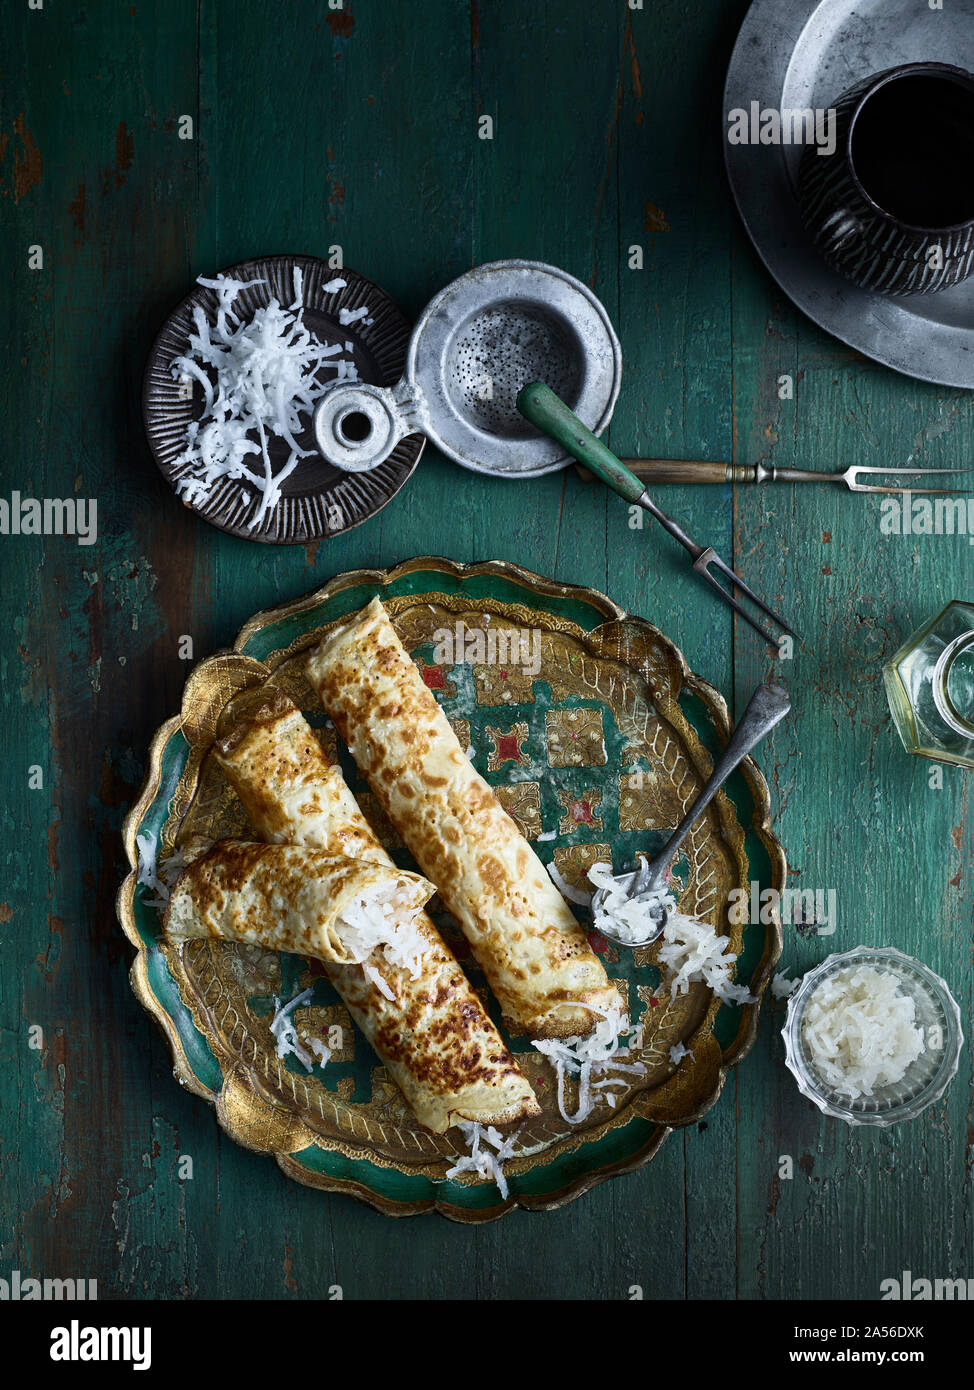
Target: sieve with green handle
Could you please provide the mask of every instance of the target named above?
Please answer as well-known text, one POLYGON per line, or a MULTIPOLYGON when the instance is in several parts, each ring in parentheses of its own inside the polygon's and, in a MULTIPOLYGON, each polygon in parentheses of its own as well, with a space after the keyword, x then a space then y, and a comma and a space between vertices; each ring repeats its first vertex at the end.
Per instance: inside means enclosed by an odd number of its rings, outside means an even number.
POLYGON ((398 382, 382 385, 344 380, 330 385, 317 403, 314 421, 316 443, 325 460, 343 472, 364 473, 382 464, 403 437, 422 432, 440 452, 465 468, 506 478, 533 478, 569 465, 571 458, 549 438, 533 432, 516 409, 516 394, 524 383, 543 375, 598 434, 608 424, 619 390, 622 364, 621 349, 605 308, 588 287, 558 267, 528 260, 508 260, 482 264, 451 282, 425 307, 410 337, 404 374, 398 382))
POLYGON ((540 381, 523 386, 517 397, 517 408, 526 419, 551 438, 627 501, 642 508, 657 520, 692 557, 693 567, 745 621, 771 645, 778 647, 778 638, 738 601, 711 571, 715 569, 762 613, 786 633, 796 636, 795 631, 766 604, 725 564, 711 547, 700 546, 654 503, 644 485, 596 435, 588 429, 550 387, 540 381))

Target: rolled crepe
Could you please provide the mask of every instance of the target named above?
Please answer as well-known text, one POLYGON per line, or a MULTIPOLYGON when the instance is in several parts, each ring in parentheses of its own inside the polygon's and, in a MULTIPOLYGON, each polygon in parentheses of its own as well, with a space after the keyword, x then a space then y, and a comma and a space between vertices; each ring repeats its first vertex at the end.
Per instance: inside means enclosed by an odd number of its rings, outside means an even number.
POLYGON ((416 958, 426 947, 412 923, 417 913, 433 894, 433 886, 420 876, 393 866, 333 855, 325 851, 297 846, 222 840, 186 868, 174 884, 163 923, 168 938, 175 941, 206 937, 242 942, 340 964, 360 962, 378 948, 387 956, 416 958))
MULTIPOLYGON (((420 911, 413 920, 426 943, 418 976, 375 955, 365 963, 345 966, 325 962, 324 970, 360 1028, 390 1072, 420 1122, 437 1134, 462 1121, 501 1125, 540 1113, 540 1106, 464 974, 427 915, 420 911), (378 971, 385 989, 374 982, 378 971)), ((214 753, 243 804, 255 831, 267 840, 320 847, 330 854, 351 857, 387 869, 396 868, 361 812, 338 767, 332 764, 301 714, 282 691, 260 691, 230 735, 215 746, 214 753)))
POLYGON ((424 873, 435 884, 447 908, 456 917, 511 1027, 540 1038, 589 1033, 621 1001, 580 927, 542 865, 489 786, 475 770, 398 637, 381 603, 377 600, 325 638, 311 655, 307 668, 310 681, 385 810, 424 873))

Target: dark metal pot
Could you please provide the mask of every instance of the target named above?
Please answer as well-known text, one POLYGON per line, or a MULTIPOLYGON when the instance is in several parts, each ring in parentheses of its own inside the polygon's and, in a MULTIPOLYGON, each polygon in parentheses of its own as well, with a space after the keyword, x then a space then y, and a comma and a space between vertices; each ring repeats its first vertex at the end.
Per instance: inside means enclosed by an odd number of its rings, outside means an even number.
MULTIPOLYGON (((863 133, 867 119, 875 127, 876 100, 889 85, 905 78, 941 79, 959 89, 953 100, 970 146, 974 150, 974 75, 958 67, 939 63, 911 63, 867 77, 836 100, 835 152, 822 154, 814 145, 805 150, 800 168, 799 199, 804 222, 818 249, 833 268, 863 288, 885 294, 930 293, 961 282, 974 272, 974 181, 971 164, 957 147, 952 180, 944 180, 942 206, 968 202, 963 220, 952 219, 948 225, 927 225, 892 204, 921 205, 913 190, 904 186, 901 199, 887 187, 884 207, 864 168, 863 133)), ((937 113, 918 101, 912 130, 936 140, 937 113)), ((903 129, 890 124, 887 186, 895 178, 897 142, 903 140, 903 129)), ((941 139, 948 140, 950 130, 940 130, 941 139)), ((875 130, 868 143, 876 144, 875 130)))

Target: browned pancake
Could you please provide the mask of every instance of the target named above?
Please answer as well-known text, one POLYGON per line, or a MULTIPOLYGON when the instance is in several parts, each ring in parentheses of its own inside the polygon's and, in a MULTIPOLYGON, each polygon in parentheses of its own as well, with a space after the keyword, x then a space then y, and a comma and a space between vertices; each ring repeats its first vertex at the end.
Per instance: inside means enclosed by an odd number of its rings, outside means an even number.
MULTIPOLYGON (((324 965, 328 976, 422 1124, 438 1134, 462 1120, 501 1125, 541 1112, 533 1093, 446 944, 425 912, 415 919, 428 944, 418 978, 383 961, 380 972, 396 997, 390 1001, 367 975, 362 965, 324 965)), ((214 750, 258 834, 267 840, 312 846, 388 868, 395 866, 360 811, 339 770, 329 759, 301 714, 283 693, 270 691, 248 713, 248 717, 214 750)))
POLYGON ((312 653, 307 668, 310 681, 394 825, 460 925, 511 1026, 539 1038, 587 1034, 620 1000, 582 930, 542 865, 489 786, 470 763, 442 711, 402 645, 382 604, 377 600, 333 632, 312 653))
POLYGON ((411 917, 435 892, 429 881, 407 871, 366 860, 335 856, 323 850, 291 845, 222 840, 186 868, 175 883, 166 910, 164 928, 171 941, 215 937, 299 954, 327 962, 346 964, 357 959, 341 929, 344 916, 353 913, 356 901, 386 895, 402 917, 411 917))

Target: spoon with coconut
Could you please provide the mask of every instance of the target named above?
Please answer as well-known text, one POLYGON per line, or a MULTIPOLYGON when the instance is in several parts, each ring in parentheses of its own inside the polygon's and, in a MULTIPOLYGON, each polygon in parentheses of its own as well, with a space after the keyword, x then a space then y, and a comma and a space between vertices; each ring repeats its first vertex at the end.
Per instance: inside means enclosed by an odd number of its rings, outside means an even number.
POLYGON ((591 903, 595 929, 615 945, 632 948, 649 945, 659 937, 675 904, 666 881, 666 875, 687 834, 728 778, 750 752, 790 711, 788 691, 781 684, 765 683, 757 687, 710 778, 661 852, 651 861, 641 857, 638 869, 618 875, 612 875, 611 865, 595 864, 588 875, 596 890, 591 903))

